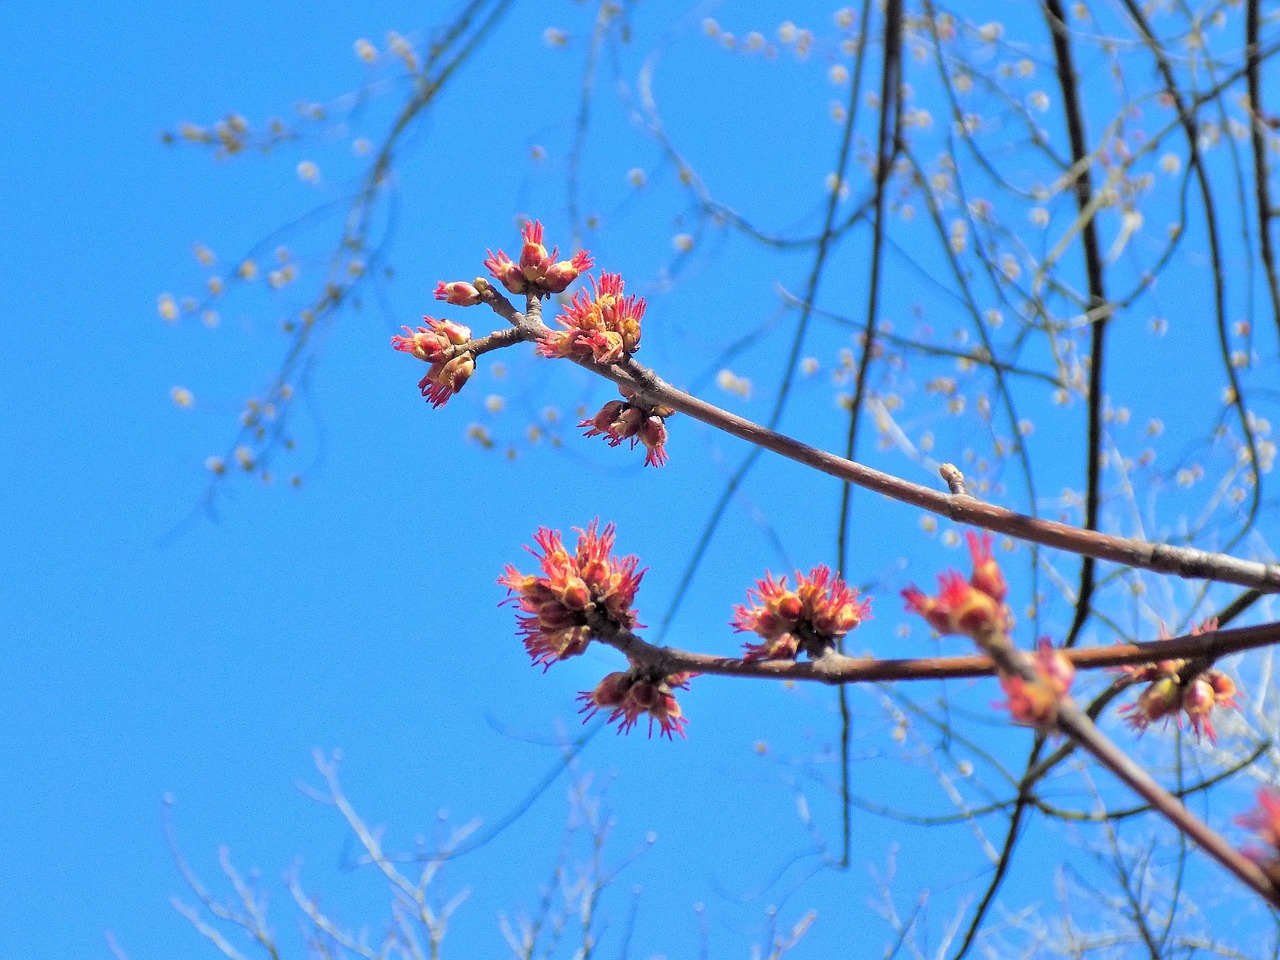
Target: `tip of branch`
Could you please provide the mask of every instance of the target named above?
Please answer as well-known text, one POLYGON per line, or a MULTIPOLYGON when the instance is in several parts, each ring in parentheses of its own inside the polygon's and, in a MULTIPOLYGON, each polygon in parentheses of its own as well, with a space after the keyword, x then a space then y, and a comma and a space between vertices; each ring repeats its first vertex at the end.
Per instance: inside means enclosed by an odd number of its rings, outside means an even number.
POLYGON ((963 474, 958 467, 951 463, 942 463, 938 469, 939 474, 946 484, 951 494, 957 496, 968 496, 963 474))

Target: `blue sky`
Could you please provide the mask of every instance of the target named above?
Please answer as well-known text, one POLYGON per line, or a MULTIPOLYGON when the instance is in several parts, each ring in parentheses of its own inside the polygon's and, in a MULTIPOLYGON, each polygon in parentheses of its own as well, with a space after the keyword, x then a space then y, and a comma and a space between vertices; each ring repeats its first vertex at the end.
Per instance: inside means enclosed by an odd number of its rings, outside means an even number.
MULTIPOLYGON (((238 866, 260 870, 284 944, 297 948, 294 912, 276 878, 301 856, 304 880, 351 926, 383 923, 386 893, 373 878, 341 868, 350 850, 337 814, 294 789, 317 781, 311 750, 343 750, 343 780, 356 807, 402 849, 448 822, 499 821, 555 766, 564 739, 580 733, 574 697, 620 661, 601 649, 542 674, 528 666, 496 578, 541 524, 568 530, 598 515, 619 523, 619 548, 650 566, 638 600, 643 622, 659 623, 673 596, 692 542, 744 448, 673 419, 670 465, 657 472, 564 426, 610 397, 580 371, 504 355, 504 378, 487 363, 462 395, 434 412, 417 397, 414 361, 387 348, 389 335, 434 307, 435 280, 474 277, 487 247, 516 250, 515 214, 541 215, 553 242, 572 246, 562 193, 589 17, 575 4, 519 5, 400 157, 388 256, 397 273, 326 329, 322 354, 299 391, 296 452, 284 455, 273 485, 233 475, 206 512, 207 456, 226 453, 243 401, 269 380, 287 345, 278 325, 301 301, 257 287, 233 291, 212 330, 192 314, 170 325, 157 316, 157 296, 198 293, 209 273, 191 254, 206 243, 224 276, 274 228, 348 193, 360 163, 351 140, 380 135, 399 96, 394 87, 370 107, 360 130, 323 127, 268 158, 245 154, 224 163, 193 147, 164 148, 160 131, 239 112, 254 122, 398 76, 394 64, 366 68, 351 45, 396 29, 420 44, 423 10, 389 4, 138 4, 113 16, 75 4, 12 4, 0 17, 11 42, 0 89, 6 130, 0 305, 7 337, 1 357, 0 604, 7 612, 0 803, 0 924, 12 956, 106 956, 105 929, 131 958, 215 955, 166 903, 183 885, 162 836, 162 798, 172 794, 175 831, 193 867, 221 892, 216 850, 225 842, 238 866), (564 447, 521 439, 548 407, 558 412, 564 447), (470 423, 484 423, 499 442, 488 452, 464 437, 470 423), (549 24, 570 31, 565 51, 542 42, 549 24), (302 160, 318 164, 318 184, 297 177, 302 160), (170 398, 178 385, 196 398, 186 410, 170 398)), ((829 750, 837 731, 830 691, 705 680, 681 698, 692 723, 685 744, 601 735, 513 828, 445 872, 448 887, 473 889, 450 934, 455 955, 499 955, 498 912, 530 908, 555 862, 571 782, 589 774, 616 817, 611 859, 642 851, 609 891, 608 950, 617 952, 633 889, 640 890, 635 955, 687 955, 699 931, 694 903, 706 903, 714 956, 742 953, 776 902, 785 925, 817 905, 814 946, 844 942, 871 920, 869 872, 885 870, 898 840, 890 822, 860 818, 852 871, 804 878, 815 862, 796 799, 803 795, 828 841, 838 830, 829 750)), ((676 170, 613 102, 608 77, 585 158, 584 204, 605 221, 591 251, 651 299, 642 360, 709 395, 726 346, 749 336, 736 368, 760 378, 752 400, 716 394, 725 405, 764 420, 787 321, 774 284, 800 289, 808 254, 760 255, 727 233, 699 232, 680 203, 676 170), (694 252, 679 254, 671 239, 692 229, 694 252), (643 192, 627 181, 633 167, 649 177, 643 192)), ((667 123, 720 199, 781 230, 816 225, 836 144, 825 59, 778 65, 727 54, 699 34, 700 12, 668 31, 672 10, 645 11, 621 75, 635 80, 650 50, 660 50, 655 87, 667 123), (739 91, 768 91, 772 114, 739 91)), ((829 520, 836 489, 766 457, 728 515, 665 641, 726 654, 738 646, 725 621, 754 577, 834 559, 829 520)), ((906 655, 895 591, 910 578, 924 582, 953 559, 904 507, 883 507, 858 493, 857 578, 876 587, 876 617, 855 639, 883 656, 906 655)), ((896 861, 901 891, 934 882, 941 923, 981 875, 963 827, 896 861), (939 869, 954 854, 964 871, 939 869)), ((783 427, 834 448, 843 429, 826 375, 850 331, 819 324, 810 347, 824 375, 802 380, 783 427)), ((904 802, 937 780, 895 762, 879 736, 856 759, 858 785, 879 802, 904 802)), ((321 273, 336 219, 285 234, 305 283, 321 273)), ((851 245, 834 276, 831 309, 856 309, 864 254, 851 245)), ((1136 335, 1117 348, 1118 363, 1185 351, 1190 340, 1150 342, 1136 335)), ((879 691, 854 692, 858 723, 883 735, 891 726, 879 691)), ((1030 899, 1047 896, 1044 847, 1023 866, 1030 899)), ((777 28, 770 4, 735 10, 739 30, 777 28)), ((814 7, 789 14, 829 31, 830 10, 814 7)), ((1048 602, 1044 628, 1061 628, 1067 605, 1048 602)), ((895 469, 926 483, 929 471, 900 457, 895 469)), ((926 312, 943 298, 912 290, 926 312)))

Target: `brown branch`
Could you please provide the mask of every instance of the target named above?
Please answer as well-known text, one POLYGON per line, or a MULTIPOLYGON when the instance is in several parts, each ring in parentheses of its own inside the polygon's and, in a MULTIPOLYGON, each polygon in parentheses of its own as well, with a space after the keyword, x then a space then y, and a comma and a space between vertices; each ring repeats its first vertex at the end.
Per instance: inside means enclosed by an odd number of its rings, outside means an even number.
MULTIPOLYGON (((823 451, 716 406, 673 387, 648 368, 629 357, 618 364, 601 365, 586 359, 573 358, 575 363, 637 393, 637 400, 653 407, 665 405, 724 432, 809 467, 900 502, 916 506, 949 519, 1079 555, 1186 578, 1231 583, 1270 593, 1280 592, 1280 564, 1266 564, 1193 548, 1120 537, 1030 516, 965 496, 954 496, 823 451)), ((535 296, 527 298, 527 314, 519 314, 509 302, 496 292, 489 305, 519 330, 518 340, 536 340, 551 332, 541 321, 541 304, 535 296)))
POLYGON ((1118 537, 1032 517, 973 499, 952 496, 823 451, 738 416, 674 388, 634 361, 605 368, 585 361, 580 364, 618 383, 647 393, 653 402, 665 404, 702 422, 819 471, 961 523, 965 523, 1076 554, 1158 572, 1254 587, 1267 592, 1280 592, 1280 564, 1265 564, 1192 548, 1118 537))
MULTIPOLYGON (((1045 0, 1045 17, 1052 35, 1056 69, 1071 148, 1071 161, 1077 207, 1082 223, 1080 232, 1088 290, 1088 312, 1095 318, 1090 327, 1089 376, 1087 402, 1086 482, 1084 527, 1096 531, 1101 505, 1101 472, 1103 437, 1102 414, 1105 384, 1105 354, 1107 326, 1109 316, 1104 269, 1097 234, 1097 218, 1086 214, 1094 206, 1091 173, 1092 157, 1087 145, 1084 117, 1080 102, 1080 87, 1064 10, 1060 0, 1045 0)), ((1086 556, 1081 567, 1073 620, 1067 634, 1065 645, 1073 648, 1089 616, 1095 584, 1095 558, 1086 556)))
MULTIPOLYGON (((838 684, 976 678, 995 675, 999 672, 992 656, 980 654, 961 656, 882 660, 872 657, 850 657, 831 651, 816 661, 765 660, 754 661, 689 651, 651 644, 636 634, 602 618, 589 620, 596 638, 624 653, 629 659, 654 666, 666 674, 687 673, 838 684)), ((1280 622, 1232 629, 1147 642, 1061 651, 1077 669, 1109 669, 1175 658, 1203 658, 1210 661, 1245 650, 1280 644, 1280 622)))
POLYGON ((1104 735, 1080 709, 1069 702, 1059 706, 1058 728, 1076 742, 1118 778, 1147 801, 1155 811, 1165 817, 1172 825, 1273 906, 1280 907, 1280 892, 1262 869, 1230 845, 1227 840, 1190 812, 1184 804, 1170 793, 1104 735))
POLYGON ((1277 277, 1276 261, 1271 238, 1271 222, 1273 215, 1269 187, 1270 166, 1267 159, 1265 137, 1266 114, 1262 104, 1261 59, 1259 38, 1260 0, 1249 0, 1246 9, 1246 72, 1250 112, 1250 138, 1254 163, 1254 181, 1259 233, 1259 254, 1263 264, 1277 330, 1280 331, 1280 281, 1277 277))
MULTIPOLYGON (((1227 840, 1190 812, 1186 806, 1122 751, 1096 727, 1091 718, 1067 696, 1058 702, 1052 729, 1069 737, 1141 797, 1173 826, 1273 906, 1280 907, 1280 891, 1264 871, 1229 844, 1227 840)), ((995 661, 1002 676, 1020 677, 1031 684, 1042 682, 1031 655, 1015 648, 1007 634, 996 632, 974 638, 995 661)))

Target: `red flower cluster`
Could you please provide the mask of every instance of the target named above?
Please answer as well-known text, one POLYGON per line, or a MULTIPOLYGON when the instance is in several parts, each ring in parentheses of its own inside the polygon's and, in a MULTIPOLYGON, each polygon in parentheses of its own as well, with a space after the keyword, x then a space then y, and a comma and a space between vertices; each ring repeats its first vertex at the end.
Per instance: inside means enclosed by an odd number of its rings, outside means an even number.
POLYGON ((423 316, 426 326, 419 326, 415 332, 406 326, 402 328, 408 336, 394 335, 390 343, 395 350, 408 353, 432 365, 418 385, 424 397, 435 407, 442 406, 454 394, 458 392, 474 372, 475 362, 471 353, 456 350, 470 341, 471 333, 469 328, 452 321, 423 316))
POLYGON ((995 632, 1008 632, 1011 620, 1009 608, 1004 602, 1008 589, 1003 573, 991 553, 991 536, 985 532, 980 538, 969 530, 967 537, 973 564, 973 573, 968 582, 955 570, 939 575, 940 591, 937 597, 929 597, 913 584, 901 592, 909 610, 919 614, 940 634, 965 634, 978 639, 995 632))
POLYGON ((610 445, 616 447, 628 438, 633 448, 639 442, 646 447, 645 465, 662 466, 669 460, 665 447, 667 436, 665 417, 675 412, 669 408, 661 407, 651 410, 628 400, 614 400, 605 404, 595 416, 580 422, 578 426, 588 428, 584 435, 588 437, 602 435, 610 445))
MULTIPOLYGON (((1119 668, 1130 676, 1132 682, 1148 684, 1135 701, 1121 708, 1121 713, 1129 713, 1125 720, 1141 734, 1152 723, 1173 718, 1181 725, 1185 716, 1197 738, 1206 735, 1212 743, 1216 743, 1216 733, 1209 714, 1216 707, 1236 707, 1237 688, 1231 678, 1217 668, 1209 668, 1184 679, 1183 675, 1191 662, 1185 659, 1166 659, 1149 664, 1119 668)), ((1218 629, 1216 619, 1210 619, 1192 629, 1193 636, 1218 629)), ((1163 640, 1171 638, 1162 623, 1159 638, 1163 640)))
POLYGON ((1265 847, 1246 847, 1242 853, 1265 871, 1275 885, 1280 886, 1280 790, 1274 787, 1263 787, 1257 794, 1258 808, 1236 818, 1236 823, 1257 833, 1265 847))
POLYGON ((786 576, 775 581, 769 573, 747 592, 750 605, 737 605, 730 623, 738 632, 754 632, 762 638, 762 643, 745 643, 745 660, 794 659, 802 649, 812 657, 834 646, 838 640, 870 616, 870 598, 859 601, 857 592, 822 564, 814 567, 807 576, 797 571, 795 575, 796 589, 788 589, 786 576))
POLYGON ((637 625, 637 613, 631 606, 644 571, 637 571, 638 557, 617 558, 610 555, 616 536, 612 523, 597 532, 598 520, 593 520, 585 531, 580 530, 575 554, 571 555, 564 549, 559 532, 540 527, 534 536, 543 554, 530 549, 542 568, 542 575, 522 574, 509 564, 498 582, 518 596, 509 599, 522 611, 517 617, 526 649, 536 663, 549 667, 550 663, 583 653, 592 637, 589 615, 598 613, 616 626, 630 630, 637 625))
POLYGON ((1075 673, 1074 664, 1059 650, 1054 648, 1048 638, 1042 638, 1038 643, 1033 662, 1036 678, 1030 682, 1019 675, 1001 676, 1000 683, 1008 698, 1006 705, 1014 721, 1044 731, 1052 730, 1056 719, 1059 705, 1068 695, 1075 673))
POLYGON ((610 673, 592 690, 581 692, 578 699, 585 703, 580 712, 585 714, 584 723, 601 710, 611 711, 606 722, 618 722, 618 733, 628 732, 645 713, 649 716, 648 733, 652 737, 654 722, 658 724, 660 735, 672 740, 675 733, 684 738, 687 722, 673 693, 674 689, 687 689, 691 674, 654 675, 649 668, 634 666, 627 671, 610 673))
POLYGON ((537 220, 525 224, 522 230, 523 242, 518 261, 514 262, 500 249, 496 255, 490 250, 484 263, 493 277, 512 293, 545 296, 562 292, 584 272, 591 268, 595 263, 587 251, 580 251, 569 260, 557 261, 558 247, 548 253, 542 242, 544 228, 537 220))
POLYGON ((642 319, 645 309, 645 299, 634 295, 623 297, 624 282, 620 274, 602 273, 599 281, 592 277, 592 292, 578 291, 557 319, 566 329, 550 332, 538 345, 539 352, 546 357, 592 358, 598 364, 610 364, 636 352, 640 344, 642 319))

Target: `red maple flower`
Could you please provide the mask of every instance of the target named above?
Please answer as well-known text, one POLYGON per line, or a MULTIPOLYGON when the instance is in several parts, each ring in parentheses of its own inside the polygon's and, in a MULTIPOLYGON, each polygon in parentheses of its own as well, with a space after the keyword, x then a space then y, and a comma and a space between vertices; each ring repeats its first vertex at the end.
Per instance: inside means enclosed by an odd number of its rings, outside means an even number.
MULTIPOLYGON (((1122 666, 1119 670, 1128 674, 1132 682, 1147 684, 1135 701, 1121 707, 1119 712, 1129 714, 1124 720, 1141 735, 1154 722, 1176 718, 1180 727, 1186 721, 1198 739, 1206 735, 1212 744, 1218 738, 1210 715, 1215 707, 1233 708, 1238 706, 1235 698, 1239 693, 1233 680, 1220 670, 1211 667, 1188 676, 1189 659, 1173 658, 1145 664, 1122 666)), ((1192 635, 1198 635, 1218 629, 1217 618, 1211 618, 1192 628, 1192 635)), ((1159 640, 1171 639, 1166 627, 1162 622, 1159 629, 1159 640)))
POLYGON ((813 656, 833 646, 849 632, 870 616, 870 598, 859 601, 857 589, 850 587, 823 564, 812 568, 808 575, 795 571, 795 590, 788 588, 786 575, 775 581, 770 572, 752 588, 748 589, 748 605, 736 605, 730 625, 740 632, 755 632, 764 642, 744 644, 744 660, 794 659, 802 649, 813 656))
POLYGON ((1237 824, 1255 832, 1265 846, 1247 847, 1241 852, 1266 872, 1274 883, 1280 884, 1280 790, 1274 787, 1263 787, 1257 794, 1258 808, 1235 818, 1237 824))
POLYGON ((988 594, 975 588, 955 570, 939 575, 940 591, 936 597, 929 597, 912 584, 901 592, 908 609, 922 616, 939 634, 964 634, 975 636, 1008 628, 1008 608, 988 594))
POLYGON ((1011 621, 1010 608, 1004 603, 1008 588, 1002 571, 990 552, 990 535, 984 533, 981 539, 970 531, 967 535, 974 569, 971 578, 967 581, 955 570, 939 575, 940 591, 936 597, 929 597, 913 584, 902 591, 908 610, 920 614, 939 634, 966 634, 976 639, 993 632, 1007 632, 1011 621))
MULTIPOLYGON (((622 420, 622 416, 628 409, 630 405, 621 400, 616 399, 606 403, 593 417, 580 422, 579 427, 588 428, 583 436, 590 437, 600 435, 604 437, 610 446, 616 446, 629 436, 626 431, 629 425, 622 420)), ((634 437, 637 427, 629 435, 634 437)))
POLYGON ((585 531, 578 528, 579 538, 574 555, 566 552, 559 532, 540 527, 534 537, 542 553, 527 547, 538 560, 543 575, 525 575, 509 564, 498 581, 515 595, 505 602, 514 602, 520 611, 517 618, 527 651, 535 662, 548 667, 552 663, 584 652, 592 637, 591 614, 601 614, 614 626, 629 630, 637 626, 637 612, 631 607, 644 572, 637 569, 639 560, 634 556, 618 558, 611 555, 616 531, 611 523, 598 532, 598 519, 591 522, 585 531))
POLYGON ((1176 673, 1152 679, 1135 701, 1120 708, 1120 712, 1130 714, 1124 720, 1141 735, 1151 723, 1163 720, 1167 720, 1177 714, 1181 706, 1182 692, 1176 673))
POLYGON ((648 715, 648 734, 652 738, 655 721, 659 727, 659 735, 672 739, 675 733, 684 738, 687 722, 674 695, 674 689, 687 689, 691 673, 656 675, 649 668, 634 666, 627 671, 608 674, 593 690, 580 692, 578 698, 584 705, 579 712, 586 714, 584 723, 599 711, 610 711, 606 722, 617 723, 619 734, 629 732, 643 715, 648 715))
POLYGON ((484 264, 494 278, 513 294, 530 294, 542 296, 563 292, 572 282, 595 264, 587 251, 580 251, 569 260, 557 261, 558 247, 548 252, 543 244, 543 228, 540 221, 527 221, 522 229, 522 246, 518 261, 512 261, 500 248, 496 255, 490 250, 484 264))
POLYGON ((637 436, 646 449, 645 465, 659 467, 667 463, 669 457, 665 448, 667 433, 664 418, 654 415, 649 415, 637 436))
POLYGON ((972 560, 973 570, 970 580, 971 585, 999 602, 1003 602, 1007 596, 1008 588, 1002 569, 992 555, 991 546, 991 534, 985 530, 980 537, 970 529, 966 534, 972 560))
POLYGON ((610 446, 617 446, 629 438, 632 449, 639 443, 643 443, 646 449, 645 466, 663 466, 669 458, 665 448, 667 437, 665 415, 675 412, 665 407, 657 408, 663 413, 647 412, 644 406, 625 400, 613 400, 606 403, 594 416, 579 423, 580 427, 586 428, 584 437, 602 436, 610 446))
POLYGON ((475 370, 474 357, 469 353, 462 353, 445 362, 434 362, 427 374, 419 382, 418 386, 424 398, 435 407, 440 407, 459 391, 475 370))
POLYGON ((591 359, 600 364, 614 363, 638 351, 641 337, 641 322, 645 309, 644 299, 635 295, 623 296, 624 282, 620 274, 601 273, 599 281, 591 277, 592 292, 578 291, 556 320, 566 329, 551 331, 539 342, 538 349, 543 356, 591 359))
POLYGON ((438 407, 459 391, 475 370, 474 356, 461 348, 470 342, 471 332, 469 328, 451 321, 424 316, 425 326, 419 326, 416 331, 406 326, 402 327, 406 335, 394 335, 390 343, 395 350, 410 354, 432 366, 418 384, 423 395, 433 406, 438 407))
POLYGON ((1061 651, 1054 648, 1047 637, 1039 640, 1033 660, 1035 678, 1031 681, 1019 675, 1001 675, 1000 682, 1008 699, 1004 705, 1015 722, 1034 727, 1041 731, 1051 730, 1056 720, 1059 706, 1067 698, 1075 673, 1074 665, 1061 651))
POLYGON ((424 316, 425 326, 419 326, 416 331, 406 326, 401 327, 408 336, 394 335, 391 339, 391 344, 394 350, 408 353, 425 362, 434 363, 450 356, 453 347, 464 345, 471 339, 471 332, 469 328, 451 321, 424 316))

